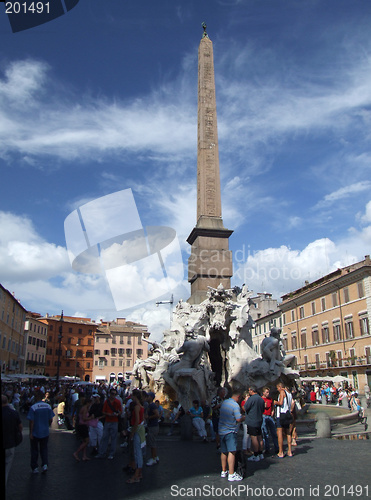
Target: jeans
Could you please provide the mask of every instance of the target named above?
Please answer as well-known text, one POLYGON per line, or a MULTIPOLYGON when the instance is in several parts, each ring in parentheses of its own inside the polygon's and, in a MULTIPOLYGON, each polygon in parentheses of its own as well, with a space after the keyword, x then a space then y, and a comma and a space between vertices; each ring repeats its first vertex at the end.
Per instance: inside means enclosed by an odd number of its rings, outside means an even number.
POLYGON ((278 445, 278 441, 275 421, 272 417, 267 415, 263 415, 262 432, 264 442, 265 450, 268 452, 270 448, 269 439, 269 434, 271 435, 276 454, 277 453, 279 449, 278 445))
POLYGON ((134 457, 136 464, 137 468, 142 468, 143 466, 144 456, 146 448, 144 445, 143 449, 141 445, 140 437, 136 432, 133 437, 133 445, 134 457))
POLYGON ((40 451, 41 462, 41 466, 48 465, 48 444, 49 436, 42 438, 38 438, 34 437, 30 439, 31 455, 31 469, 33 470, 38 467, 38 456, 40 451))
POLYGON ((99 450, 99 455, 103 455, 106 453, 108 446, 109 446, 109 450, 108 452, 109 456, 113 456, 116 450, 116 446, 118 434, 118 422, 105 422, 104 426, 103 433, 100 443, 99 450), (110 446, 109 445, 110 441, 110 446))

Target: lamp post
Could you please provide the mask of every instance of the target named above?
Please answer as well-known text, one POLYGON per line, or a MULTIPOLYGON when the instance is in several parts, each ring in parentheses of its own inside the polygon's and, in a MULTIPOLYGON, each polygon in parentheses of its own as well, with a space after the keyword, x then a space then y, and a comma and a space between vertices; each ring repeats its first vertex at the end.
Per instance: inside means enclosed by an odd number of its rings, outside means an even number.
POLYGON ((171 329, 172 319, 172 312, 173 314, 172 308, 174 301, 173 295, 172 294, 170 300, 166 301, 160 301, 156 302, 156 304, 157 308, 160 304, 170 304, 170 327, 171 329))
POLYGON ((77 361, 78 347, 80 346, 79 341, 77 341, 76 346, 75 364, 75 371, 74 380, 76 383, 77 369, 77 361))
POLYGON ((62 310, 60 318, 60 322, 58 338, 58 353, 57 366, 56 385, 58 391, 59 389, 59 382, 60 368, 61 348, 62 334, 63 314, 63 310, 62 310))

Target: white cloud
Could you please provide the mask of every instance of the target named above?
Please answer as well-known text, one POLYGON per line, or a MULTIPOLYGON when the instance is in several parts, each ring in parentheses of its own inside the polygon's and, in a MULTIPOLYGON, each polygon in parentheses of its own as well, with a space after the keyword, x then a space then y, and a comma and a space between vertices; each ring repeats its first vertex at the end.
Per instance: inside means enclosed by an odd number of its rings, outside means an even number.
POLYGON ((357 218, 362 224, 366 224, 371 223, 371 201, 369 201, 366 206, 364 214, 359 213, 357 214, 357 218))
POLYGON ((371 188, 371 181, 363 181, 351 184, 350 184, 339 189, 325 196, 323 200, 319 201, 314 208, 323 208, 328 206, 337 201, 348 198, 355 195, 365 191, 369 191, 371 188))
POLYGON ((38 235, 29 218, 20 216, 5 212, 0 212, 0 257, 1 279, 5 281, 10 280, 13 282, 21 281, 26 282, 30 280, 43 278, 47 279, 69 269, 69 264, 66 249, 57 245, 46 242, 38 235))
MULTIPOLYGON (((238 263, 233 280, 235 284, 247 283, 250 289, 256 292, 267 291, 271 293, 278 299, 284 294, 303 286, 306 280, 311 282, 337 269, 364 259, 364 256, 370 253, 371 241, 371 224, 361 229, 351 227, 346 235, 335 242, 326 237, 309 243, 303 250, 293 249, 284 245, 277 248, 269 248, 254 252, 246 256, 242 253, 236 255, 238 263)), ((367 214, 370 209, 371 201, 366 206, 367 214)))

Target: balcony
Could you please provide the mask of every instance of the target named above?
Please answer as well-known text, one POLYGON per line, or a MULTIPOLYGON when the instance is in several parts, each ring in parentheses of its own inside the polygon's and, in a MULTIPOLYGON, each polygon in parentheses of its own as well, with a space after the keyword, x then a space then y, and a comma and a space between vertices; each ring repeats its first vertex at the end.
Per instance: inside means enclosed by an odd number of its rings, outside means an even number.
POLYGON ((364 366, 371 365, 371 356, 365 356, 353 356, 341 358, 330 359, 327 361, 322 360, 319 362, 310 362, 306 363, 298 364, 298 370, 301 371, 322 370, 326 369, 339 368, 360 366, 364 366))

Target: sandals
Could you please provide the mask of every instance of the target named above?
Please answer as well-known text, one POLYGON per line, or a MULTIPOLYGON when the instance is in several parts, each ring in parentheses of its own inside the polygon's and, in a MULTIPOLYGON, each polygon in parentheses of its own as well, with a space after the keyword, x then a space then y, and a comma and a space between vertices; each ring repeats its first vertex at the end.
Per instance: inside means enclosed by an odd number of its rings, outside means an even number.
POLYGON ((134 476, 126 480, 126 483, 130 484, 135 483, 139 483, 141 479, 140 477, 134 477, 134 476))

